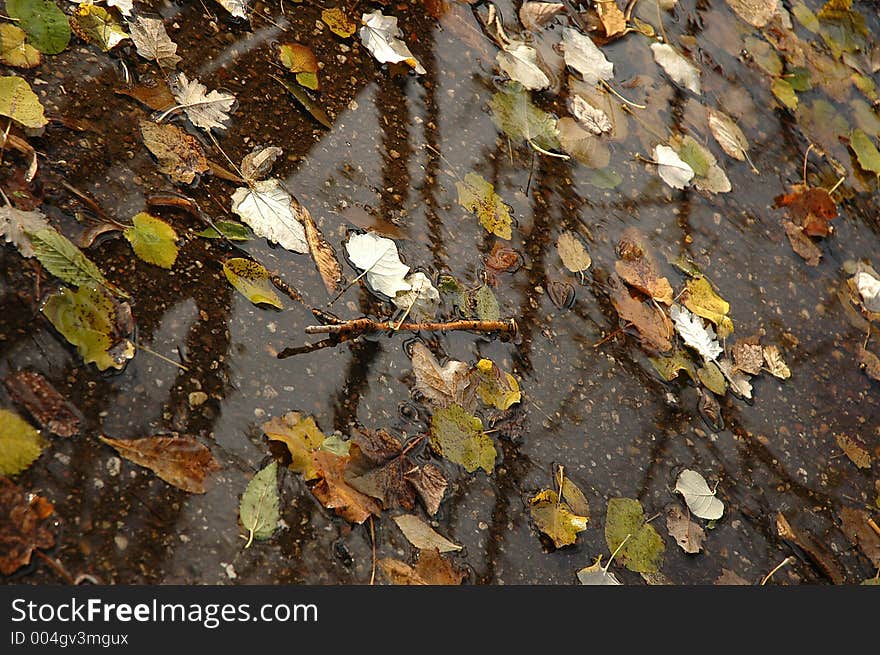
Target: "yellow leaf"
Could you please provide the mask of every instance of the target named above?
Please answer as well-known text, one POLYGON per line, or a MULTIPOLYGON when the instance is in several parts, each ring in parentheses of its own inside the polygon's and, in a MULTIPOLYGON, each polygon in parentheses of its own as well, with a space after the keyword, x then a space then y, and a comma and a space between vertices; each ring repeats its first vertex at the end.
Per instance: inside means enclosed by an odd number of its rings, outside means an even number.
POLYGON ((488 182, 481 176, 470 171, 465 177, 463 182, 456 182, 459 196, 458 203, 467 210, 475 213, 486 230, 501 238, 508 240, 512 238, 511 226, 512 222, 508 207, 494 190, 494 186, 488 182))
POLYGON ((39 456, 42 450, 43 442, 37 430, 14 412, 6 409, 0 409, 0 475, 15 475, 27 469, 39 456))
POLYGON ((487 405, 493 406, 501 410, 506 410, 512 405, 521 401, 521 394, 517 380, 509 373, 505 373, 490 360, 482 359, 477 363, 476 368, 480 378, 480 382, 477 388, 477 392, 483 402, 487 405))
POLYGON ((319 449, 325 440, 325 436, 317 426, 313 417, 304 415, 300 412, 292 411, 279 418, 274 418, 262 425, 263 430, 270 440, 279 441, 286 445, 292 458, 289 468, 296 472, 304 474, 304 480, 310 480, 315 479, 316 473, 312 463, 312 458, 311 454, 319 449))
POLYGON ((22 78, 15 76, 0 77, 0 115, 12 118, 26 127, 36 128, 44 126, 48 122, 44 115, 44 110, 37 96, 31 89, 28 83, 22 78))
POLYGON ((129 37, 121 25, 112 14, 102 7, 91 4, 82 4, 76 11, 71 19, 71 28, 81 39, 99 46, 103 51, 107 52, 129 37))
POLYGON ((124 236, 130 242, 135 253, 143 261, 168 269, 172 267, 176 260, 178 253, 176 242, 177 236, 172 227, 165 222, 142 211, 133 217, 133 227, 129 227, 124 230, 124 236))
POLYGON ((552 490, 542 490, 530 500, 530 510, 533 520, 540 531, 551 538, 557 548, 575 543, 578 533, 586 529, 589 517, 574 514, 568 504, 560 501, 556 492, 552 490))
POLYGON ((710 282, 704 277, 696 277, 688 280, 686 284, 686 295, 684 301, 684 305, 695 314, 708 320, 716 325, 718 337, 723 339, 733 333, 734 329, 733 323, 727 315, 730 309, 729 303, 717 295, 710 282))
POLYGON ((322 10, 322 21, 327 24, 331 31, 341 37, 346 38, 351 36, 356 31, 357 27, 356 23, 350 19, 340 7, 322 10))
POLYGON ((0 29, 0 61, 14 67, 25 68, 33 68, 41 63, 41 55, 39 51, 29 44, 25 43, 26 33, 18 27, 10 24, 1 24, 0 29))
POLYGON ((434 450, 451 461, 464 467, 469 473, 481 468, 488 474, 492 473, 497 453, 494 444, 490 437, 484 433, 481 420, 470 414, 459 405, 452 405, 447 408, 437 409, 432 417, 430 442, 434 450))
POLYGON ((280 309, 284 309, 281 301, 275 292, 269 278, 269 273, 263 266, 256 262, 242 258, 230 258, 223 263, 223 271, 231 285, 254 304, 266 303, 280 309))

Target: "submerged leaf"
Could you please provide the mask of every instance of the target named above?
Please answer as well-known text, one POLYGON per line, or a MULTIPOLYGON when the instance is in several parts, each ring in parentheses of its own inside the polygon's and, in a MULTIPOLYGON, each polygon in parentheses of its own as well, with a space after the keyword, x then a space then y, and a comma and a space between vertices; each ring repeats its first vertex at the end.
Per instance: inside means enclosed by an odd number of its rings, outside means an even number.
POLYGON ((173 181, 189 184, 193 183, 197 175, 209 170, 209 166, 199 143, 194 137, 174 125, 164 124, 158 124, 151 121, 140 120, 140 128, 145 144, 150 151, 158 160, 160 171, 170 176, 173 181))
POLYGON ((277 462, 273 461, 255 474, 248 484, 242 496, 239 508, 239 515, 242 526, 248 531, 252 539, 263 540, 270 538, 274 532, 280 519, 279 500, 277 485, 277 462))
POLYGON ((652 43, 650 46, 657 64, 661 66, 668 76, 676 83, 692 91, 697 94, 701 94, 700 72, 686 59, 667 43, 652 43))
POLYGON ((473 172, 468 172, 463 181, 455 182, 458 190, 458 202, 463 208, 476 214, 482 226, 491 233, 509 241, 512 237, 511 225, 513 220, 508 206, 495 191, 494 186, 479 175, 473 172))
POLYGON ((37 372, 26 370, 20 370, 8 374, 3 381, 10 396, 15 403, 24 408, 39 425, 53 434, 64 437, 72 437, 80 431, 81 418, 76 410, 52 385, 47 379, 37 372))
POLYGON ((395 522, 409 542, 417 548, 424 550, 436 549, 439 553, 460 551, 463 547, 450 541, 438 533, 420 518, 411 514, 406 514, 394 517, 395 522))
POLYGON ((662 538, 650 524, 646 523, 643 509, 638 500, 623 498, 611 498, 608 503, 605 528, 605 537, 609 550, 622 560, 629 570, 642 573, 658 573, 665 546, 662 538))
POLYGON ((660 352, 665 352, 672 349, 671 338, 673 334, 672 325, 664 312, 654 306, 634 297, 626 287, 619 276, 613 275, 608 278, 608 290, 611 301, 621 320, 630 324, 637 329, 642 343, 660 352))
POLYGON ((27 469, 41 454, 44 444, 39 432, 17 414, 7 409, 0 409, 0 475, 15 475, 27 469))
POLYGON ((574 273, 580 273, 583 281, 583 272, 587 270, 591 265, 592 261, 581 240, 570 231, 565 231, 558 236, 557 245, 557 251, 563 263, 568 270, 574 273))
POLYGON ((176 437, 154 436, 144 438, 120 440, 99 436, 100 441, 113 447, 122 457, 151 470, 164 481, 187 492, 202 494, 206 492, 205 479, 211 472, 219 470, 220 466, 211 453, 209 449, 191 437, 176 437))
POLYGON ((496 55, 496 61, 499 69, 503 72, 512 80, 518 82, 528 89, 533 90, 541 90, 550 86, 550 80, 540 65, 538 52, 535 48, 521 41, 511 41, 504 44, 504 48, 496 55))
POLYGON ((880 175, 880 153, 869 136, 862 130, 856 128, 850 134, 850 145, 857 156, 860 167, 864 170, 880 175))
POLYGON ((435 318, 440 301, 439 292, 425 274, 421 272, 415 272, 405 277, 404 282, 410 285, 410 289, 398 292, 392 300, 393 304, 404 313, 404 317, 417 321, 431 320, 435 318))
POLYGON ((710 130, 718 143, 726 154, 742 162, 748 158, 749 142, 736 123, 726 114, 709 107, 708 112, 708 121, 710 130))
POLYGON ((0 115, 13 119, 26 127, 37 128, 44 126, 48 122, 44 115, 44 109, 38 98, 29 85, 23 78, 15 76, 2 76, 0 80, 0 115))
POLYGON ((526 142, 540 152, 559 147, 556 119, 552 115, 537 108, 531 102, 528 91, 517 82, 508 82, 501 91, 494 94, 489 102, 493 121, 517 146, 526 142))
POLYGON ((169 270, 175 263, 178 253, 178 249, 176 244, 177 236, 173 228, 167 223, 142 211, 133 217, 133 226, 126 228, 123 232, 124 236, 131 244, 136 255, 144 261, 169 270))
POLYGON ((269 277, 269 273, 260 263, 244 258, 231 258, 223 261, 223 271, 230 284, 251 302, 256 305, 263 303, 273 306, 279 309, 283 309, 283 304, 275 292, 269 277))
POLYGON ((607 60, 602 52, 590 38, 571 28, 564 28, 562 41, 565 63, 580 73, 587 84, 594 85, 601 81, 607 81, 613 79, 613 64, 607 60))
POLYGON ((419 553, 418 562, 414 568, 403 562, 390 558, 383 558, 378 561, 379 568, 392 584, 397 585, 460 585, 466 574, 457 569, 445 558, 435 550, 424 550, 419 553))
POLYGON ((488 474, 492 473, 497 453, 492 439, 483 432, 482 420, 468 413, 462 406, 454 404, 447 408, 436 409, 432 417, 430 442, 436 452, 451 461, 464 467, 467 472, 471 473, 481 468, 488 474))
POLYGON ((620 258, 615 264, 615 271, 627 284, 644 293, 654 299, 667 305, 671 303, 673 298, 673 290, 666 277, 660 275, 658 267, 646 238, 637 228, 629 227, 623 231, 617 245, 617 251, 620 258))
POLYGON ((715 496, 716 492, 709 487, 702 475, 693 470, 685 469, 678 475, 675 491, 681 493, 690 511, 699 518, 710 520, 720 519, 724 511, 724 503, 715 496))

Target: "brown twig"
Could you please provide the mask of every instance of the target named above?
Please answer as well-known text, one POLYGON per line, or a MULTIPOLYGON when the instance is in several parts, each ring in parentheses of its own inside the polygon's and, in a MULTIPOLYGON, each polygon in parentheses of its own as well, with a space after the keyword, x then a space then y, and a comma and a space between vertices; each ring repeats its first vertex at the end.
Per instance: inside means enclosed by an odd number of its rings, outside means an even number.
POLYGON ((875 533, 879 536, 880 536, 880 527, 872 518, 868 518, 867 521, 868 524, 875 533))
POLYGON ((269 279, 275 286, 293 300, 304 304, 301 294, 294 288, 281 278, 279 274, 270 271, 269 279))
POLYGON ((515 320, 511 319, 502 321, 460 320, 445 322, 423 322, 395 324, 394 322, 380 321, 365 318, 347 321, 331 325, 314 325, 305 327, 305 333, 310 334, 318 334, 349 335, 388 331, 460 331, 517 333, 517 326, 515 320))
POLYGON ((45 562, 68 584, 73 586, 77 586, 83 582, 90 582, 97 585, 101 584, 101 580, 96 577, 88 574, 78 574, 75 579, 64 567, 61 563, 39 550, 35 550, 34 553, 45 562))

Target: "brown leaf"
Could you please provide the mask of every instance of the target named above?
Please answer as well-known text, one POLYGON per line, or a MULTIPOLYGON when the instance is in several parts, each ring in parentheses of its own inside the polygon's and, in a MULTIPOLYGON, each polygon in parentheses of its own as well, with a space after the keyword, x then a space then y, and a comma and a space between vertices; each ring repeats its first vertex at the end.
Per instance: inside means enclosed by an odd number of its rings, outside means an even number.
POLYGON ((121 456, 135 463, 150 469, 166 482, 183 490, 193 493, 205 493, 205 479, 208 474, 221 468, 212 455, 209 449, 191 437, 172 437, 156 436, 126 440, 120 440, 99 436, 101 441, 115 448, 121 456))
POLYGON ((844 577, 837 564, 831 552, 821 543, 817 541, 810 535, 795 529, 780 511, 776 518, 777 531, 780 537, 791 542, 804 551, 811 562, 828 578, 835 584, 840 584, 844 583, 844 577))
POLYGON ((623 232, 617 246, 617 250, 620 260, 615 263, 615 269, 618 275, 629 285, 660 302, 671 304, 673 297, 673 291, 667 279, 660 276, 656 263, 645 238, 640 231, 635 228, 630 227, 623 232))
POLYGON ((758 344, 749 342, 745 340, 739 340, 734 345, 732 350, 734 361, 733 371, 741 371, 750 375, 755 375, 761 372, 763 364, 763 352, 762 347, 758 344))
POLYGON ((160 171, 169 175, 173 181, 191 185, 197 175, 209 169, 207 161, 197 140, 176 126, 164 124, 157 124, 150 121, 142 120, 139 125, 145 144, 152 154, 157 158, 160 171))
POLYGON ((499 281, 499 276, 501 273, 514 271, 522 265, 522 256, 516 251, 506 247, 500 242, 496 240, 490 253, 485 261, 486 283, 492 286, 497 286, 499 281))
POLYGON ((811 188, 802 184, 792 185, 791 193, 777 196, 775 200, 775 207, 786 207, 793 223, 803 228, 804 234, 809 236, 824 237, 828 235, 830 231, 829 222, 838 216, 837 205, 827 190, 823 188, 811 188))
POLYGON ((350 458, 339 456, 331 452, 318 450, 312 454, 312 461, 318 481, 312 488, 312 492, 319 501, 328 509, 332 509, 340 516, 348 521, 359 524, 365 522, 370 515, 380 516, 382 508, 374 499, 352 487, 346 480, 346 469, 350 458))
POLYGON ((864 555, 872 562, 874 566, 880 568, 880 534, 871 526, 872 516, 867 512, 856 508, 843 507, 838 512, 842 523, 841 527, 844 533, 851 542, 858 546, 864 555))
POLYGON ((606 39, 622 36, 626 31, 626 17, 617 4, 615 0, 598 0, 595 5, 596 12, 603 27, 606 39))
POLYGON ((160 111, 170 108, 176 104, 174 97, 165 81, 160 79, 147 78, 140 83, 121 88, 115 90, 115 93, 131 97, 153 110, 160 111))
POLYGON ((44 498, 31 494, 25 494, 23 490, 6 477, 0 477, 0 574, 10 575, 23 566, 29 564, 33 550, 51 548, 55 542, 54 536, 42 522, 52 514, 53 506, 44 498))
POLYGON ((351 437, 351 441, 358 446, 358 459, 363 458, 373 465, 385 464, 387 461, 400 455, 402 448, 401 441, 383 429, 373 430, 358 428, 351 437))
POLYGON ((692 554, 699 553, 702 548, 702 543, 705 538, 705 533, 702 527, 689 519, 678 506, 672 506, 667 513, 667 529, 669 534, 686 553, 692 554))
POLYGON ((455 568, 449 560, 440 555, 438 550, 421 550, 418 562, 414 568, 403 562, 392 558, 382 558, 378 563, 381 570, 392 585, 460 585, 465 576, 464 572, 455 568))
POLYGON ((873 353, 860 345, 857 354, 857 358, 860 368, 863 368, 868 376, 876 381, 880 381, 880 359, 873 353))
POLYGON ((434 515, 438 510, 448 484, 448 482, 440 468, 430 463, 421 467, 415 468, 405 473, 404 477, 415 489, 422 501, 429 515, 434 515))
POLYGON ((411 352, 413 371, 415 378, 415 389, 426 397, 431 404, 440 407, 446 407, 453 404, 457 404, 470 409, 474 404, 476 386, 471 368, 463 362, 455 360, 449 360, 441 367, 433 353, 422 342, 414 342, 411 352))
POLYGON ((642 344, 658 351, 665 352, 671 350, 672 344, 670 339, 673 334, 672 324, 666 315, 653 306, 633 297, 620 278, 616 275, 611 275, 608 280, 609 296, 621 320, 633 325, 639 333, 642 344))
POLYGON ((817 266, 822 256, 821 250, 816 245, 804 232, 802 228, 789 221, 783 221, 782 223, 787 236, 794 252, 804 259, 807 264, 811 266, 817 266))
POLYGON ((356 490, 381 501, 384 509, 391 509, 399 506, 411 511, 415 505, 415 491, 405 478, 405 474, 415 467, 407 457, 398 457, 385 464, 356 477, 348 478, 348 483, 356 490))
POLYGON ((716 580, 714 584, 717 585, 750 585, 750 583, 736 573, 725 568, 722 568, 722 573, 716 580))
POLYGON ((14 402, 21 406, 44 428, 53 434, 63 437, 72 437, 79 432, 81 419, 77 410, 39 373, 24 370, 11 373, 4 379, 4 383, 14 402))
POLYGON ((856 437, 852 437, 842 434, 836 434, 835 439, 838 445, 852 462, 859 468, 870 469, 872 462, 872 457, 870 453, 863 443, 856 437))
POLYGON ((294 198, 290 204, 292 213, 303 224, 309 248, 328 293, 332 295, 337 291, 339 282, 342 277, 342 270, 332 247, 323 237, 309 211, 294 198))

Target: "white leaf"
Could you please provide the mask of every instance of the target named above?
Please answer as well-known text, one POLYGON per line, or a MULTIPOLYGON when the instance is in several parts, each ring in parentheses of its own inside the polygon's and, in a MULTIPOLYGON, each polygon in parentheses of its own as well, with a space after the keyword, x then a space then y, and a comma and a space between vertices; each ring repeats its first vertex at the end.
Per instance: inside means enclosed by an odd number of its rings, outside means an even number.
POLYGON ((401 291, 396 294, 392 301, 398 308, 408 313, 410 317, 417 321, 434 319, 440 300, 439 291, 434 287, 429 278, 420 272, 415 272, 403 280, 412 287, 405 291, 401 291))
POLYGON ((672 80, 697 94, 701 94, 700 71, 668 44, 652 43, 651 47, 656 63, 660 65, 672 80))
POLYGON ((229 12, 234 17, 247 19, 248 0, 216 0, 216 2, 229 12))
POLYGON ((714 490, 710 489, 703 476, 692 470, 686 469, 678 476, 675 491, 682 494, 687 505, 693 515, 706 520, 718 520, 724 513, 724 503, 716 497, 714 490))
POLYGON ((409 271, 409 267, 401 262, 395 242, 390 239, 378 236, 373 233, 368 232, 361 234, 353 234, 346 244, 346 250, 351 263, 359 269, 366 271, 366 280, 374 290, 391 298, 395 298, 400 291, 407 291, 411 288, 409 283, 404 279, 409 271))
POLYGON ((167 33, 162 20, 137 16, 134 21, 129 23, 130 35, 136 47, 138 54, 149 60, 155 60, 164 68, 174 68, 181 59, 176 53, 178 47, 170 38, 167 33))
POLYGON ((679 157, 675 150, 668 146, 664 145, 658 145, 654 147, 653 158, 658 166, 658 173, 663 180, 671 187, 679 189, 685 188, 694 177, 695 173, 691 167, 679 157))
POLYGON ((734 370, 732 364, 727 358, 716 363, 728 381, 731 390, 739 396, 745 399, 752 399, 752 387, 749 376, 738 370, 734 370))
POLYGON ((711 326, 704 326, 702 320, 687 309, 677 304, 672 304, 669 314, 675 324, 676 329, 687 345, 695 349, 707 360, 715 360, 724 350, 716 339, 716 334, 711 326))
POLYGON ((433 353, 422 342, 416 342, 412 349, 412 363, 416 390, 423 394, 434 406, 445 407, 454 403, 466 406, 465 393, 472 380, 470 373, 470 368, 466 363, 455 360, 449 360, 442 368, 433 353))
POLYGON ((511 79, 520 83, 526 88, 532 90, 541 90, 550 86, 550 80, 539 65, 537 50, 521 41, 511 41, 504 50, 498 53, 496 59, 499 68, 511 79))
POLYGON ((278 179, 271 178, 267 180, 253 182, 251 186, 238 188, 232 196, 232 211, 241 217, 253 230, 256 235, 266 237, 269 241, 277 243, 286 249, 300 253, 309 253, 304 227, 297 219, 291 208, 291 197, 284 189, 278 179))
POLYGON ((519 17, 521 22, 526 29, 531 31, 535 31, 547 23, 558 13, 564 10, 564 4, 558 3, 527 1, 522 4, 519 10, 519 17))
POLYGON ((602 110, 595 107, 582 97, 578 95, 573 95, 571 103, 572 113, 588 130, 594 134, 599 135, 613 131, 613 126, 607 114, 602 110))
POLYGON ((206 130, 227 128, 224 123, 229 119, 228 113, 235 101, 235 96, 219 92, 215 90, 207 93, 207 88, 196 79, 188 80, 184 73, 180 72, 170 86, 176 100, 182 107, 193 124, 206 130))
POLYGON ((880 312, 880 280, 865 271, 861 271, 855 275, 855 283, 858 291, 867 310, 873 312, 880 312))
POLYGON ((4 236, 7 243, 12 243, 23 257, 30 258, 35 255, 30 240, 26 233, 35 233, 42 229, 51 227, 43 213, 38 210, 26 211, 19 210, 11 206, 7 205, 0 208, 0 236, 4 236))
POLYGON ((419 74, 425 74, 426 71, 410 51, 407 45, 397 37, 402 36, 396 17, 384 16, 380 10, 361 15, 363 25, 360 29, 359 35, 363 44, 380 63, 396 63, 403 62, 412 67, 419 74))
POLYGON ((460 551, 463 547, 450 541, 438 533, 420 518, 411 514, 394 517, 395 522, 411 544, 420 549, 436 549, 442 553, 447 552, 460 551))
POLYGON ((588 567, 583 568, 577 572, 578 581, 583 585, 622 585, 613 573, 608 572, 607 568, 600 566, 601 555, 594 564, 588 567))
POLYGON ((606 81, 613 78, 613 64, 606 59, 604 55, 590 38, 571 28, 564 28, 563 33, 563 43, 565 64, 573 68, 582 75, 585 82, 591 85, 595 85, 601 80, 606 81))

